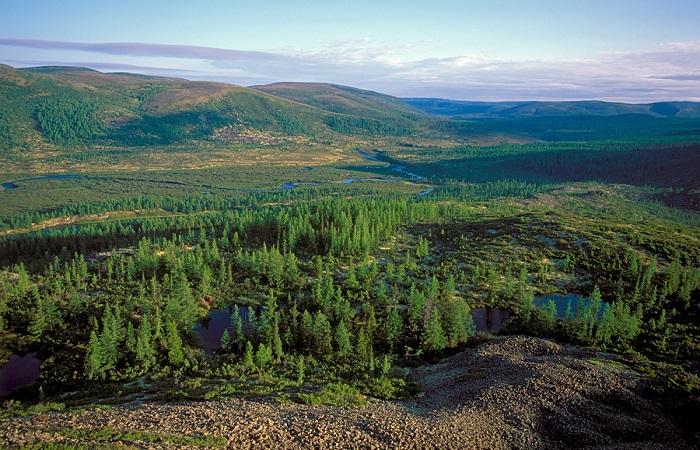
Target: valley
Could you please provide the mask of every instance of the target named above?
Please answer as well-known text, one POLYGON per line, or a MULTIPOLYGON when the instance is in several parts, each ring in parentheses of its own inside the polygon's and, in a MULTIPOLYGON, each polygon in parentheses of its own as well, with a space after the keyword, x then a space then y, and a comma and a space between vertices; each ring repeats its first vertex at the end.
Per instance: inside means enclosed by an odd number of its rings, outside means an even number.
POLYGON ((277 83, 247 87, 69 67, 1 68, 0 73, 0 297, 0 444, 14 448, 138 448, 359 446, 363 447, 560 448, 565 447, 694 448, 700 440, 694 420, 699 411, 700 302, 700 112, 692 101, 645 104, 555 102, 473 103, 431 99, 405 99, 331 83, 277 83))

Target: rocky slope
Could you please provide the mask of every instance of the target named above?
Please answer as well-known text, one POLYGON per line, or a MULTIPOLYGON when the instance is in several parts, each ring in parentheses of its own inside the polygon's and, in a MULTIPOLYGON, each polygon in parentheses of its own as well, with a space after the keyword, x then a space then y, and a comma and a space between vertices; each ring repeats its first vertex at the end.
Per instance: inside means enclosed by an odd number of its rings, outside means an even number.
MULTIPOLYGON (((495 449, 518 448, 646 448, 650 449, 691 448, 674 424, 655 403, 640 395, 643 380, 634 372, 593 359, 583 351, 546 340, 522 337, 504 337, 451 357, 438 364, 414 370, 414 374, 423 391, 416 399, 406 402, 372 401, 365 408, 312 407, 296 404, 278 404, 272 401, 238 399, 198 402, 126 404, 109 409, 88 409, 75 414, 61 413, 0 421, 0 444, 17 447, 36 441, 50 441, 73 445, 80 443, 92 446, 91 438, 67 436, 56 431, 61 429, 98 430, 108 427, 113 430, 131 431, 136 430, 177 435, 222 437, 219 442, 233 448, 484 448, 495 449)), ((143 442, 136 437, 118 443, 147 448, 173 448, 177 443, 143 442)), ((184 441, 183 447, 194 445, 184 441)))

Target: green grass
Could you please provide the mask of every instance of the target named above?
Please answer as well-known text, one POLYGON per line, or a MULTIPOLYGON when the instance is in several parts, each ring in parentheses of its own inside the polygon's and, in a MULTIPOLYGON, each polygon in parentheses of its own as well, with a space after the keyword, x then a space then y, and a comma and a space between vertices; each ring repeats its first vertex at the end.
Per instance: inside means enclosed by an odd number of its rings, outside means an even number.
POLYGON ((301 403, 313 406, 325 405, 345 407, 352 406, 362 406, 366 404, 366 398, 356 387, 341 383, 330 383, 322 388, 321 391, 314 393, 301 393, 296 395, 301 403))
POLYGON ((106 428, 94 429, 80 429, 76 428, 59 430, 55 433, 63 437, 80 442, 86 442, 91 445, 94 443, 111 443, 143 445, 144 444, 157 444, 169 446, 187 446, 209 448, 221 448, 225 447, 227 443, 227 439, 223 437, 203 435, 177 435, 144 431, 122 431, 106 428))
POLYGON ((57 412, 64 411, 67 406, 63 403, 53 402, 29 404, 24 405, 16 400, 9 400, 4 402, 0 411, 0 418, 21 417, 45 414, 51 412, 57 412))

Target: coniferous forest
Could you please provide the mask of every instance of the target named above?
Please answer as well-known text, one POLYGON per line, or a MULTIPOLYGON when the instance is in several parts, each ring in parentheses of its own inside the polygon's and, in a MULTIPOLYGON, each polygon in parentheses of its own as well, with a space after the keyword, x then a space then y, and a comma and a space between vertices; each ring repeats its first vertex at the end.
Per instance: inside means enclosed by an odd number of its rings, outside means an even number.
MULTIPOLYGON (((228 88, 213 84, 197 85, 196 101, 178 97, 194 86, 181 80, 56 68, 1 68, 0 143, 0 355, 4 420, 99 405, 109 408, 141 402, 200 402, 250 398, 279 405, 360 407, 422 403, 441 382, 431 371, 444 369, 451 384, 440 395, 496 378, 491 345, 505 348, 498 358, 524 354, 533 366, 569 350, 573 373, 599 373, 639 382, 639 395, 655 404, 689 442, 697 442, 700 340, 700 118, 639 115, 467 118, 430 115, 396 99, 339 86, 228 88)), ((225 446, 228 441, 210 434, 181 436, 103 428, 87 431, 62 425, 48 431, 72 444, 127 442, 171 446, 225 446)), ((548 442, 555 446, 574 442, 558 435, 548 442)))

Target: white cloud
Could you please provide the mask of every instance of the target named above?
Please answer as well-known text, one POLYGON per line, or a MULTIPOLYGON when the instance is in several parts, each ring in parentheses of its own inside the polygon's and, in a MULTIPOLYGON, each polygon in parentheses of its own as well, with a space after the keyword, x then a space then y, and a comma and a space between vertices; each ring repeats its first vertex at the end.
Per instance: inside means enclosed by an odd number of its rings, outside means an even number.
MULTIPOLYGON (((147 68, 144 72, 171 75, 179 71, 194 79, 212 79, 242 84, 265 83, 276 81, 316 81, 337 83, 378 90, 399 96, 425 96, 480 100, 543 99, 596 99, 641 102, 675 99, 700 100, 700 41, 668 43, 644 51, 630 52, 611 52, 587 59, 547 60, 501 60, 482 55, 459 55, 451 57, 407 60, 405 56, 421 42, 402 46, 375 43, 367 39, 329 43, 313 53, 284 48, 274 52, 258 52, 191 46, 138 43, 83 43, 11 39, 0 39, 0 60, 3 47, 30 48, 54 52, 58 55, 66 51, 109 56, 116 71, 128 64, 147 68), (161 58, 178 61, 176 67, 155 68, 153 62, 161 58)), ((110 70, 110 63, 102 60, 92 66, 102 70, 110 70)), ((35 65, 38 61, 14 61, 16 64, 35 65)), ((79 64, 91 66, 84 57, 79 64)))

